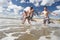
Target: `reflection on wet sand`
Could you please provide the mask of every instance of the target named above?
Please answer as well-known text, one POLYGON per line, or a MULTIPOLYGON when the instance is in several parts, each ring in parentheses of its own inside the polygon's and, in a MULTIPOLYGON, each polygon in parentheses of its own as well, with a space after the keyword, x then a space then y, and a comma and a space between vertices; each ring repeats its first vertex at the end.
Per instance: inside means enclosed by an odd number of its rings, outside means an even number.
POLYGON ((5 37, 7 36, 2 32, 0 30, 0 39, 4 38, 5 37))
POLYGON ((37 30, 35 29, 30 31, 30 34, 27 33, 21 36, 17 39, 15 40, 37 40, 42 36, 46 36, 46 38, 50 39, 48 38, 51 38, 47 35, 50 35, 51 31, 50 33, 50 29, 49 31, 48 28, 42 28, 41 30, 37 30))
POLYGON ((51 26, 48 25, 46 26, 40 24, 42 23, 36 22, 36 24, 32 23, 34 25, 24 24, 25 25, 21 24, 20 20, 14 20, 10 19, 12 20, 7 19, 8 20, 10 21, 6 21, 6 19, 3 19, 5 20, 1 20, 0 26, 1 24, 0 29, 0 40, 59 40, 60 38, 60 34, 59 30, 60 32, 60 27, 58 27, 60 25, 57 25, 57 26, 56 28, 55 24, 51 24, 51 26), (16 21, 17 21, 17 22, 16 23, 16 21), (4 22, 4 23, 3 24, 3 22, 4 22))

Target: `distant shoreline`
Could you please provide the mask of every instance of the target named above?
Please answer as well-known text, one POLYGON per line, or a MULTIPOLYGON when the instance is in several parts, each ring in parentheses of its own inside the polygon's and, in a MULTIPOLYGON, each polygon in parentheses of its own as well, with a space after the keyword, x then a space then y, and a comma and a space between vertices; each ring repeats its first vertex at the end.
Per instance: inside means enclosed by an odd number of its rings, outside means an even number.
MULTIPOLYGON (((14 19, 18 20, 19 19, 20 20, 22 18, 18 18, 10 17, 0 17, 0 19, 14 19)), ((56 19, 50 18, 52 20, 60 21, 60 19, 56 19)), ((35 19, 44 19, 42 18, 32 18, 35 19)))

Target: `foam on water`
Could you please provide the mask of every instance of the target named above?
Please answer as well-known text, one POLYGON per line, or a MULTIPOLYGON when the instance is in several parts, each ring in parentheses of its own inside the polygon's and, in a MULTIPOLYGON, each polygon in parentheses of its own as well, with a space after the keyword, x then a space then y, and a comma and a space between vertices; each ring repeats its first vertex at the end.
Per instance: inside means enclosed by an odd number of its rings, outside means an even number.
POLYGON ((27 32, 18 32, 8 33, 10 34, 3 32, 4 30, 8 30, 12 28, 13 29, 14 29, 18 28, 16 29, 20 28, 20 29, 25 27, 8 27, 6 28, 0 29, 0 32, 1 30, 7 37, 0 39, 3 40, 13 40, 19 37, 20 36, 22 35, 20 35, 17 37, 12 36, 12 34, 18 33, 22 33, 23 34, 27 32))
MULTIPOLYGON (((41 22, 32 22, 32 25, 33 27, 32 27, 26 30, 25 32, 13 32, 13 33, 9 33, 8 35, 7 33, 3 33, 6 34, 6 37, 1 39, 1 40, 13 40, 17 38, 22 35, 19 35, 18 37, 15 37, 11 35, 16 33, 22 33, 22 34, 25 34, 26 33, 30 34, 30 32, 31 30, 35 30, 36 29, 36 30, 38 29, 39 30, 41 29, 41 26, 43 26, 43 24, 41 22), (34 25, 36 25, 34 26, 34 25)), ((9 20, 9 21, 7 21, 3 19, 3 20, 0 21, 1 23, 0 23, 0 27, 2 27, 2 26, 6 26, 6 25, 19 25, 19 21, 17 20, 18 22, 16 22, 16 20, 15 21, 9 20), (1 26, 1 25, 3 25, 1 26), (1 21, 2 21, 2 22, 1 21), (3 23, 4 23, 4 24, 3 23)), ((20 29, 25 27, 9 27, 9 26, 7 28, 3 28, 2 29, 0 28, 0 31, 2 31, 3 32, 4 30, 8 30, 12 28, 12 29, 16 29, 17 28, 17 29, 20 28, 20 29)), ((55 35, 53 35, 54 34, 54 31, 51 33, 50 37, 51 37, 51 40, 58 40, 58 37, 55 36, 55 35)), ((51 24, 47 25, 51 27, 60 27, 60 24, 56 23, 54 25, 52 22, 51 24)), ((45 38, 45 36, 42 36, 38 40, 49 40, 45 38)), ((25 24, 28 25, 28 24, 25 24)))
POLYGON ((0 31, 8 30, 12 28, 12 29, 19 28, 20 28, 20 29, 24 27, 8 27, 6 28, 0 29, 0 31))
POLYGON ((0 40, 13 40, 17 38, 17 37, 10 36, 13 34, 11 33, 6 35, 8 36, 0 40))
POLYGON ((16 39, 20 36, 22 35, 20 35, 17 37, 12 36, 12 34, 16 33, 20 33, 18 32, 13 32, 15 33, 11 33, 7 34, 5 33, 7 37, 0 39, 3 40, 12 40, 16 39))
POLYGON ((53 24, 52 23, 48 25, 51 27, 60 27, 60 24, 57 23, 53 24))
POLYGON ((51 36, 51 40, 60 40, 60 37, 55 36, 54 33, 56 31, 52 31, 51 36))
POLYGON ((9 26, 8 28, 0 29, 0 31, 9 30, 10 28, 9 26))
POLYGON ((42 38, 41 36, 39 40, 49 40, 44 37, 46 36, 42 36, 42 38))
POLYGON ((51 31, 53 32, 49 35, 50 39, 47 39, 46 36, 42 36, 37 40, 60 40, 60 37, 55 36, 54 33, 56 31, 51 31))
POLYGON ((26 34, 24 33, 29 33, 29 31, 25 31, 27 32, 15 32, 7 34, 8 33, 3 33, 7 35, 7 37, 0 39, 3 40, 12 40, 16 39, 22 35, 20 35, 17 37, 12 36, 12 34, 19 33, 26 34))

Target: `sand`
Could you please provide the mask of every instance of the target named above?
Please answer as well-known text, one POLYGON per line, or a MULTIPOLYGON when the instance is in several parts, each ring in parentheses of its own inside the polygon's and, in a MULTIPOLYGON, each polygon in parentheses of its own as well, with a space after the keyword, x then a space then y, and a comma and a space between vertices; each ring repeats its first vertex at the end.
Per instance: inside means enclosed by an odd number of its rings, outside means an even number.
POLYGON ((55 21, 57 23, 54 24, 52 23, 48 25, 44 26, 42 20, 44 19, 34 19, 38 21, 36 22, 32 22, 31 21, 32 25, 27 24, 29 23, 21 24, 22 22, 22 20, 20 20, 16 19, 18 20, 13 19, 15 20, 11 19, 0 19, 0 40, 59 40, 60 38, 60 34, 59 30, 60 32, 60 27, 59 23, 55 21))

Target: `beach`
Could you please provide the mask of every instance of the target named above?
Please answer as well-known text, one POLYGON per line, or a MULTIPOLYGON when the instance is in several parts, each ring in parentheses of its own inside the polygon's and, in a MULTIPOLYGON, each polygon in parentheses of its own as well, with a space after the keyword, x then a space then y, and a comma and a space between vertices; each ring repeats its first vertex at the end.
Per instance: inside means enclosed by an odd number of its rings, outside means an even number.
POLYGON ((25 24, 22 24, 22 20, 18 19, 7 19, 9 18, 6 19, 2 18, 4 19, 0 19, 0 40, 59 40, 60 38, 60 23, 56 20, 54 20, 54 23, 49 24, 45 26, 43 24, 43 19, 34 19, 38 21, 36 22, 32 22, 31 21, 32 25, 29 25, 29 24, 25 22, 25 24))

